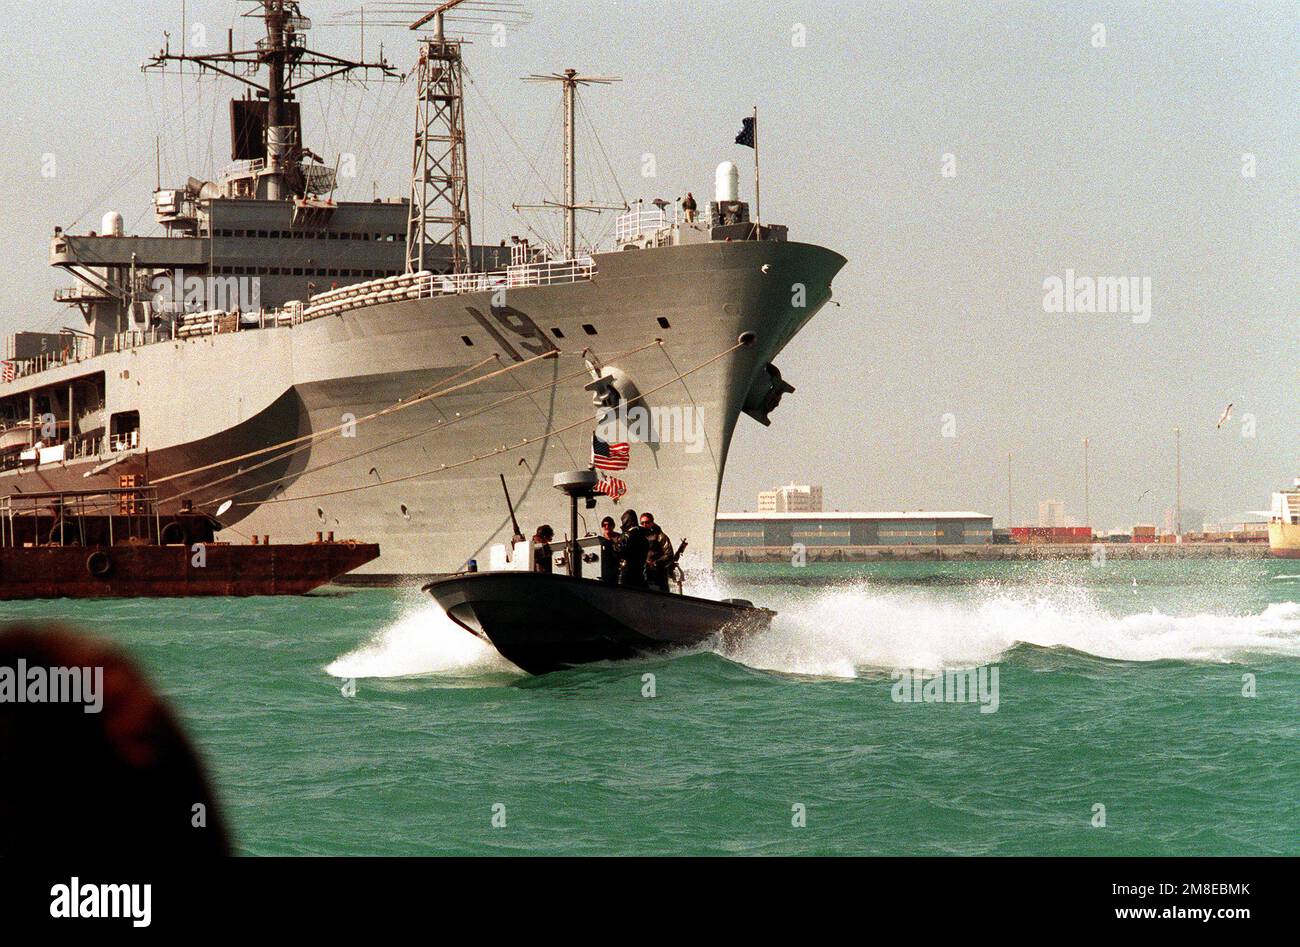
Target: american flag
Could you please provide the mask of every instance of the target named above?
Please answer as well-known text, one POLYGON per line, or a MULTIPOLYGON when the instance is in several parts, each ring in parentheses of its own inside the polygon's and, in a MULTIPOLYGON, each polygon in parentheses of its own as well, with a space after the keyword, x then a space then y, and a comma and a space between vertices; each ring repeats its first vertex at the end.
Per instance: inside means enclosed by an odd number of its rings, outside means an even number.
POLYGON ((618 501, 627 491, 627 486, 625 482, 617 478, 606 476, 602 474, 594 488, 594 492, 608 495, 613 501, 618 501))
POLYGON ((2 377, 4 382, 9 382, 14 380, 15 376, 15 362, 8 360, 3 360, 3 373, 2 377))
POLYGON ((622 470, 627 468, 629 463, 629 444, 620 442, 611 444, 606 442, 593 433, 591 456, 591 466, 598 470, 622 470))

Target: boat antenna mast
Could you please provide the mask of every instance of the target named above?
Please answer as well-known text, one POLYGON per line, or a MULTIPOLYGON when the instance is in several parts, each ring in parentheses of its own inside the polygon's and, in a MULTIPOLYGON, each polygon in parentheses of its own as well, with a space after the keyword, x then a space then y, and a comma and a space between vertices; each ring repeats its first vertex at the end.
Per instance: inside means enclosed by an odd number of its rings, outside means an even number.
POLYGON ((525 76, 523 81, 538 82, 558 82, 562 84, 564 129, 563 148, 563 199, 561 203, 546 200, 541 204, 515 204, 513 209, 548 209, 564 211, 564 248, 567 260, 576 258, 576 211, 626 210, 626 204, 619 205, 588 202, 576 203, 575 96, 577 85, 610 84, 621 80, 615 76, 582 75, 570 68, 561 73, 525 76))
POLYGON ((266 36, 251 49, 235 50, 233 29, 228 31, 228 51, 208 54, 171 53, 169 40, 161 51, 142 64, 142 70, 167 71, 169 63, 178 63, 178 71, 185 72, 185 63, 192 63, 199 72, 209 71, 236 80, 256 91, 256 98, 265 100, 264 147, 268 199, 283 199, 290 196, 303 197, 308 186, 297 159, 310 154, 302 146, 300 111, 294 107, 298 91, 309 85, 358 72, 364 75, 376 70, 384 78, 400 78, 396 69, 381 56, 377 61, 349 60, 309 48, 304 37, 312 21, 301 13, 297 0, 253 0, 255 7, 242 15, 265 20, 266 36), (259 82, 250 77, 264 68, 265 82, 259 82))
POLYGON ((410 30, 432 30, 421 36, 417 75, 417 101, 406 253, 406 272, 422 272, 433 258, 431 247, 449 246, 452 273, 470 272, 471 234, 462 70, 461 40, 445 38, 444 15, 466 0, 448 0, 410 24, 410 30))

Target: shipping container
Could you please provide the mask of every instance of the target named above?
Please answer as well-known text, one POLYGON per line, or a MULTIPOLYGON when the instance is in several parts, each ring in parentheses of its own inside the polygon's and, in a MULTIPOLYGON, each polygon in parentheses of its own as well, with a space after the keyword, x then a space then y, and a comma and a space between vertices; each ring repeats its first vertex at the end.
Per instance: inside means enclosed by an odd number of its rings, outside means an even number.
POLYGON ((1086 526, 1072 527, 1021 526, 1010 529, 1014 542, 1030 544, 1050 544, 1091 543, 1093 538, 1091 528, 1086 526))

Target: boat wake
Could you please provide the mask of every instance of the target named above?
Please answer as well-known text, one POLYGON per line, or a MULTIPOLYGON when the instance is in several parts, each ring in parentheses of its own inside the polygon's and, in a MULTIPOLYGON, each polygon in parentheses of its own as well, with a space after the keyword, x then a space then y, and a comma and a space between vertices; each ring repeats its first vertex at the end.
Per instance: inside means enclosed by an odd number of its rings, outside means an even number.
POLYGON ((331 662, 325 669, 327 673, 340 678, 390 678, 434 674, 471 677, 486 674, 523 673, 491 647, 453 622, 437 604, 423 597, 415 601, 391 624, 375 633, 369 641, 331 662))
MULTIPOLYGON (((1134 611, 1103 607, 1090 589, 1068 583, 1007 586, 992 584, 958 600, 940 598, 925 590, 875 587, 865 582, 820 590, 764 588, 763 603, 779 612, 770 629, 726 648, 719 643, 715 653, 752 668, 810 677, 852 679, 865 672, 908 668, 929 670, 994 663, 1020 645, 1072 650, 1103 659, 1142 662, 1166 660, 1231 663, 1262 655, 1300 656, 1300 602, 1275 603, 1254 614, 1213 613, 1169 614, 1160 610, 1134 611)), ((392 678, 427 675, 467 678, 524 673, 490 647, 453 622, 436 603, 415 598, 399 617, 358 647, 331 662, 324 670, 339 678, 392 678)), ((728 588, 716 578, 705 576, 694 579, 692 593, 712 598, 754 595, 743 589, 728 588)))
POLYGON ((928 670, 993 663, 1018 645, 1067 648, 1105 659, 1141 662, 1163 660, 1233 662, 1257 654, 1300 656, 1300 603, 1272 603, 1256 614, 1167 614, 1157 610, 1119 615, 1098 605, 1083 588, 990 590, 968 601, 945 601, 908 591, 877 591, 865 586, 850 586, 768 604, 779 612, 770 630, 720 654, 754 668, 821 677, 853 678, 863 669, 919 668, 928 670))

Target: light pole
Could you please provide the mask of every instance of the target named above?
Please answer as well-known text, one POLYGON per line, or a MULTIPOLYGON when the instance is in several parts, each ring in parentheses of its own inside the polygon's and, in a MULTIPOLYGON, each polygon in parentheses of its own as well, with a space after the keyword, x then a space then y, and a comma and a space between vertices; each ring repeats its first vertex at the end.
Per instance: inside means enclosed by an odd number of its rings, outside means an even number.
POLYGON ((1008 529, 1013 528, 1012 507, 1012 489, 1011 468, 1012 454, 1008 451, 1007 460, 1007 501, 1008 523, 1008 529))
POLYGON ((1174 427, 1176 455, 1176 491, 1174 519, 1175 542, 1180 542, 1182 529, 1181 514, 1181 431, 1180 427, 1174 427))
POLYGON ((1083 441, 1084 487, 1085 525, 1091 528, 1089 493, 1089 466, 1088 459, 1089 440, 1085 437, 1083 441))

